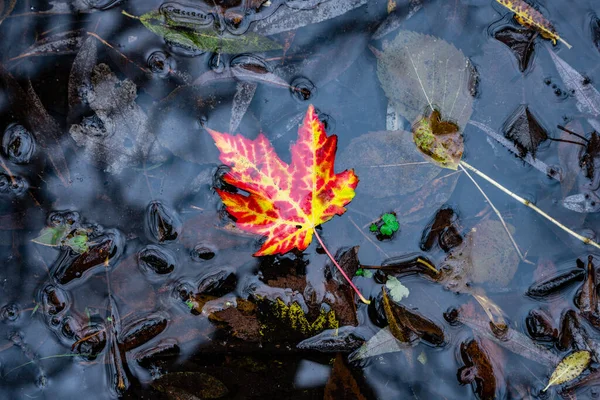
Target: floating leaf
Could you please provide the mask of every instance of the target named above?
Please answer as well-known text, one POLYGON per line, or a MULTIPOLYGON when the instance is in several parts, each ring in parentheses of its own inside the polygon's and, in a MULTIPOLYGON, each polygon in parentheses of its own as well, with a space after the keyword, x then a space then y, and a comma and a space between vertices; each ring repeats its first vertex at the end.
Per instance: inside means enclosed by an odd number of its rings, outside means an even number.
POLYGON ((562 42, 570 49, 572 46, 565 41, 557 34, 555 29, 549 21, 538 11, 528 4, 523 0, 495 0, 500 4, 507 8, 511 11, 515 13, 515 18, 522 26, 536 28, 544 38, 552 40, 553 44, 556 44, 557 40, 562 42))
POLYGON ((234 136, 209 130, 220 152, 220 160, 232 169, 224 175, 225 182, 247 192, 248 196, 216 189, 231 215, 236 218, 237 226, 243 230, 268 237, 255 256, 285 253, 295 248, 305 250, 311 242, 315 227, 346 211, 344 206, 352 200, 358 180, 352 169, 336 174, 334 168, 337 139, 335 135, 327 136, 323 124, 319 121, 313 106, 309 106, 305 119, 298 132, 299 140, 291 146, 292 161, 290 165, 282 162, 265 136, 261 134, 253 141, 238 135, 234 136))
POLYGON ((231 115, 229 127, 229 131, 233 132, 237 129, 249 106, 254 96, 257 87, 257 83, 247 82, 239 82, 236 87, 236 92, 234 96, 231 115))
POLYGON ((505 138, 512 140, 516 147, 519 151, 520 157, 524 157, 528 152, 534 157, 538 147, 543 141, 547 140, 548 136, 546 132, 526 105, 521 105, 504 124, 503 130, 505 138))
POLYGON ((385 286, 389 290, 390 296, 395 302, 398 302, 404 298, 408 297, 409 291, 396 277, 392 276, 388 276, 388 278, 385 286))
POLYGON ((368 3, 367 0, 345 0, 323 1, 319 0, 316 5, 301 7, 294 6, 293 3, 299 4, 308 3, 305 1, 285 2, 286 6, 281 7, 267 18, 255 22, 251 28, 253 32, 263 35, 271 35, 296 29, 307 25, 321 22, 342 15, 347 12, 368 3))
POLYGON ((166 18, 161 12, 153 11, 140 16, 139 19, 146 28, 155 34, 164 38, 165 41, 192 52, 217 52, 226 53, 259 52, 281 49, 281 45, 269 39, 251 32, 248 32, 242 35, 234 35, 220 34, 216 32, 211 28, 201 29, 189 29, 190 27, 185 24, 177 24, 173 20, 166 18))
POLYGON ((441 167, 456 170, 461 159, 464 149, 464 145, 462 136, 459 131, 459 127, 454 123, 442 120, 440 114, 437 110, 433 110, 428 117, 421 118, 413 127, 413 139, 417 147, 421 152, 430 157, 433 162, 441 167))
POLYGON ((354 361, 389 353, 406 351, 412 347, 408 343, 402 342, 395 337, 391 332, 390 327, 389 326, 380 330, 358 349, 349 356, 349 361, 353 362, 354 361))
POLYGON ((68 225, 62 224, 54 227, 45 227, 36 238, 32 239, 33 242, 44 245, 53 247, 58 246, 65 246, 69 247, 78 253, 85 253, 89 249, 87 232, 83 229, 74 229, 68 225))
POLYGON ((398 113, 412 124, 426 114, 437 109, 445 120, 455 122, 462 132, 471 115, 473 99, 472 92, 476 83, 474 67, 461 51, 442 39, 410 31, 400 31, 394 40, 381 52, 375 51, 378 61, 377 72, 382 88, 398 113))
POLYGON ((534 39, 536 35, 535 31, 528 29, 516 29, 509 26, 498 31, 493 35, 497 40, 503 43, 510 48, 517 60, 521 72, 524 72, 528 67, 534 48, 534 39))
POLYGON ((547 386, 542 390, 545 391, 551 386, 564 383, 576 378, 588 367, 591 361, 591 354, 587 351, 577 351, 564 358, 557 366, 551 376, 547 386))

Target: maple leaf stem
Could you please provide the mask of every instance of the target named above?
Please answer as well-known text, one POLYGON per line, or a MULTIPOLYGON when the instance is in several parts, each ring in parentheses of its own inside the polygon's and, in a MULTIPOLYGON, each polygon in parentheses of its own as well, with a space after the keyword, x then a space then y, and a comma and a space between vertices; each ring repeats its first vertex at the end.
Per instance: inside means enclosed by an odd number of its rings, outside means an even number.
POLYGON ((317 231, 316 228, 313 228, 314 234, 321 246, 325 251, 328 256, 344 277, 359 297, 364 304, 370 304, 370 301, 365 298, 351 280, 335 259, 331 254, 325 245, 317 231))

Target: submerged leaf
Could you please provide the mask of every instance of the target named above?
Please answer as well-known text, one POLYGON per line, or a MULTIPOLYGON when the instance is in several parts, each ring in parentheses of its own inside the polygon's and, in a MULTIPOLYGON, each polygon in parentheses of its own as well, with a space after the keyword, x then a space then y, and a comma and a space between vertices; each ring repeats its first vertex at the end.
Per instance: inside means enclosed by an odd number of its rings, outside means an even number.
POLYGON ((411 123, 437 109, 444 119, 457 124, 460 132, 464 129, 471 115, 473 99, 471 92, 475 83, 474 75, 475 71, 471 63, 462 52, 449 43, 439 38, 410 31, 400 31, 394 40, 381 52, 376 52, 378 63, 377 72, 382 88, 398 113, 411 123))
POLYGON ((304 7, 294 7, 292 3, 305 3, 305 1, 298 1, 292 2, 288 0, 284 3, 287 5, 281 7, 267 18, 255 22, 251 28, 253 32, 263 35, 271 35, 296 29, 307 25, 321 22, 342 15, 347 12, 366 4, 368 0, 341 0, 319 1, 316 6, 303 8, 304 7))
POLYGON ((526 105, 521 105, 504 124, 504 136, 508 139, 512 140, 519 151, 520 157, 524 157, 528 152, 534 157, 538 147, 544 141, 549 138, 546 132, 526 105))
POLYGON ((545 391, 551 386, 564 383, 576 378, 588 367, 591 361, 591 354, 587 351, 577 351, 564 358, 557 366, 551 376, 547 386, 542 390, 545 391))
POLYGON ((350 355, 349 360, 350 362, 389 353, 405 351, 411 348, 411 347, 408 343, 402 342, 395 337, 391 332, 390 327, 389 326, 380 330, 358 349, 350 355))
POLYGON ((517 60, 521 72, 525 71, 529 65, 529 62, 533 53, 534 47, 534 40, 536 33, 529 29, 516 29, 510 26, 502 29, 495 33, 494 36, 497 40, 503 43, 510 48, 517 60))
POLYGON ((339 352, 334 362, 332 372, 326 385, 323 399, 326 400, 350 399, 359 400, 366 400, 367 398, 362 394, 359 386, 350 369, 346 364, 342 355, 339 352))
POLYGON ((472 340, 460 344, 460 353, 462 360, 465 365, 458 370, 458 381, 464 384, 472 383, 474 389, 477 394, 479 399, 484 400, 492 400, 496 398, 496 392, 497 386, 496 375, 488 353, 477 340, 472 340))
POLYGON ((507 8, 511 11, 515 13, 515 18, 522 26, 534 28, 539 31, 542 37, 552 40, 553 44, 556 44, 557 40, 563 42, 569 49, 571 46, 557 34, 555 29, 549 21, 538 11, 528 4, 523 0, 495 0, 500 4, 507 8))
POLYGON ((464 145, 462 136, 459 131, 459 127, 454 123, 442 120, 440 114, 437 110, 433 110, 429 116, 421 118, 413 127, 413 139, 417 147, 421 152, 430 157, 433 162, 441 167, 456 170, 461 160, 464 149, 464 145))
POLYGON ((251 32, 248 32, 242 35, 234 35, 220 34, 214 31, 212 27, 201 29, 190 29, 187 24, 178 24, 172 20, 164 17, 162 13, 153 11, 138 17, 145 27, 156 35, 163 37, 166 42, 192 52, 213 52, 230 53, 253 52, 261 52, 280 49, 281 45, 269 39, 251 32))
MULTIPOLYGON (((77 57, 76 61, 82 63, 73 66, 69 85, 70 99, 73 109, 73 118, 77 113, 75 107, 89 108, 88 113, 78 124, 71 125, 69 132, 78 146, 83 148, 86 155, 93 162, 104 167, 112 174, 120 173, 125 167, 138 165, 145 161, 151 163, 163 161, 163 157, 149 128, 147 115, 136 102, 137 90, 136 84, 127 79, 121 81, 107 64, 99 64, 91 68, 86 58, 77 57), (83 73, 90 73, 86 77, 83 73)), ((83 54, 95 53, 95 50, 90 50, 86 41, 82 49, 83 54)))
POLYGON ((268 237, 255 256, 278 254, 283 254, 295 248, 305 250, 311 242, 315 227, 346 211, 344 206, 352 200, 359 179, 351 169, 340 173, 334 173, 335 153, 337 149, 337 135, 327 136, 323 123, 318 118, 312 104, 298 132, 298 141, 291 146, 292 160, 291 165, 286 164, 278 157, 269 141, 262 134, 252 141, 240 135, 234 136, 209 130, 220 152, 220 160, 232 169, 224 175, 225 182, 247 192, 249 196, 216 189, 231 215, 236 218, 237 226, 243 230, 268 237))

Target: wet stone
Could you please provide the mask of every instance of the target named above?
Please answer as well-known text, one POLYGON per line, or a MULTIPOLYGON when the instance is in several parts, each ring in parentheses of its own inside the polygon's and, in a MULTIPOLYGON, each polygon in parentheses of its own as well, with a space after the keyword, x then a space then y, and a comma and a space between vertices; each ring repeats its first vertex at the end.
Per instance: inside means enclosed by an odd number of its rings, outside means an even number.
POLYGON ((23 177, 17 176, 10 176, 1 172, 0 177, 0 193, 15 196, 20 196, 24 194, 27 190, 29 186, 27 181, 23 177))
POLYGON ((68 309, 70 304, 69 297, 67 292, 53 285, 47 285, 41 292, 41 301, 44 313, 50 316, 56 316, 64 312, 68 309))
POLYGON ((176 262, 175 261, 175 257, 171 252, 156 245, 148 245, 138 253, 138 266, 144 271, 151 271, 157 274, 162 275, 170 273, 174 270, 176 262))
POLYGON ((19 124, 11 124, 5 130, 2 141, 2 145, 3 153, 8 157, 10 161, 16 164, 28 164, 35 151, 35 140, 31 132, 29 132, 26 128, 19 124))
POLYGON ((161 203, 162 202, 154 201, 148 207, 146 213, 146 225, 145 223, 146 232, 150 239, 157 241, 160 243, 175 241, 181 234, 182 224, 174 210, 171 209, 161 203))
POLYGON ((147 62, 148 66, 154 75, 161 78, 166 78, 171 72, 174 68, 174 60, 167 54, 161 51, 156 51, 151 54, 148 58, 147 62))
POLYGON ((199 262, 211 260, 215 255, 214 251, 212 251, 209 247, 202 245, 198 245, 194 247, 194 248, 190 253, 192 260, 199 262))
POLYGON ((136 348, 148 342, 165 330, 168 324, 168 316, 163 313, 158 313, 149 315, 124 323, 124 327, 119 335, 119 339, 125 352, 136 348))
POLYGON ((53 274, 58 283, 65 285, 82 278, 87 278, 91 274, 104 271, 105 267, 109 267, 115 265, 114 260, 119 257, 123 250, 124 245, 124 241, 119 231, 111 230, 98 237, 90 238, 90 241, 97 244, 90 247, 88 251, 82 254, 74 254, 69 250, 64 251, 58 262, 53 274))
POLYGON ((312 99, 316 96, 317 90, 316 86, 307 78, 303 77, 298 77, 291 82, 290 86, 290 90, 294 98, 302 102, 307 101, 312 99))
POLYGON ((208 275, 201 279, 198 285, 198 293, 207 294, 218 297, 222 296, 233 291, 237 285, 237 279, 235 274, 229 271, 221 270, 208 275))
POLYGON ((12 303, 4 306, 0 309, 0 318, 2 321, 9 322, 13 322, 17 320, 19 316, 20 312, 20 310, 17 304, 12 303))

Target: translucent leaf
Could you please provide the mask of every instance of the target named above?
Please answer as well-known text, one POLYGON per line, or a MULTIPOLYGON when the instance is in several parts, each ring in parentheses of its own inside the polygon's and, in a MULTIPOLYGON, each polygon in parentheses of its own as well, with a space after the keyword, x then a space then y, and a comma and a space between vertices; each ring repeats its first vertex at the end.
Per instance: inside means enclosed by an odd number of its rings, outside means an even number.
POLYGON ((462 52, 449 43, 438 38, 410 31, 399 31, 398 35, 382 52, 376 51, 378 62, 377 72, 382 88, 398 113, 412 123, 422 116, 436 109, 444 118, 457 124, 461 131, 471 116, 473 99, 471 93, 475 91, 476 79, 475 71, 471 63, 462 52))
POLYGON ((49 246, 56 246, 60 245, 62 240, 66 233, 67 227, 65 226, 60 226, 56 227, 48 227, 44 228, 36 238, 32 239, 33 242, 44 245, 49 246))
POLYGON ((545 391, 551 386, 564 383, 576 378, 588 367, 591 361, 591 354, 587 351, 577 351, 564 358, 558 365, 551 376, 548 385, 542 390, 545 391))

